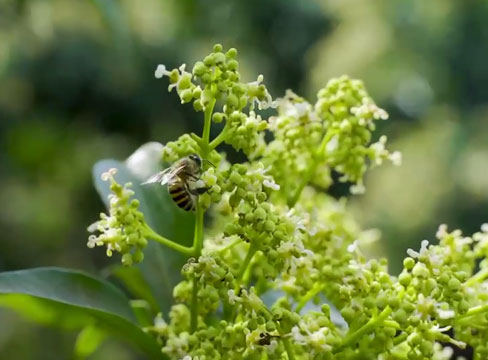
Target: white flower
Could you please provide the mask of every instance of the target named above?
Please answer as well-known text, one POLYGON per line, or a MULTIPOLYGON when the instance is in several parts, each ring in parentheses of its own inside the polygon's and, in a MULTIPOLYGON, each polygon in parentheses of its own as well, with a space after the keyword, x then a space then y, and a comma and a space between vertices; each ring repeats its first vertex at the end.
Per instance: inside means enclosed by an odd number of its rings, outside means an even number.
POLYGON ((115 168, 110 168, 108 171, 101 174, 101 178, 103 181, 107 181, 113 177, 117 172, 118 170, 115 168))
POLYGON ((410 257, 414 258, 418 258, 422 255, 428 251, 429 240, 423 240, 421 243, 421 247, 420 252, 417 252, 412 249, 411 248, 407 249, 407 253, 410 257))
POLYGON ((438 308, 437 310, 438 316, 439 314, 440 319, 447 319, 454 318, 455 314, 455 312, 454 311, 449 309, 450 310, 445 310, 438 308))
POLYGON ((352 244, 348 245, 347 250, 348 252, 353 253, 358 249, 358 242, 356 239, 352 244))
POLYGON ((236 295, 234 290, 233 289, 229 289, 231 290, 228 290, 228 300, 231 305, 233 305, 237 302, 241 302, 243 300, 238 296, 236 295))
POLYGON ((485 223, 481 225, 481 231, 485 233, 488 233, 488 223, 485 223))
POLYGON ((155 77, 159 79, 166 75, 167 76, 169 76, 170 72, 168 71, 167 70, 165 65, 161 64, 159 64, 156 69, 155 72, 155 77))
POLYGON ((162 315, 163 314, 159 313, 154 320, 154 325, 156 329, 161 330, 165 329, 167 326, 167 324, 162 316, 162 315))
POLYGON ((294 326, 292 329, 291 334, 293 339, 297 344, 304 345, 306 344, 306 337, 303 335, 302 335, 298 326, 294 326))
POLYGON ((402 153, 398 151, 395 151, 389 155, 389 160, 396 166, 400 166, 402 162, 402 153))
POLYGON ((388 119, 388 114, 385 110, 380 108, 375 104, 366 98, 365 98, 362 105, 357 107, 352 107, 350 111, 354 115, 359 117, 370 116, 377 120, 380 119, 384 120, 388 119))
POLYGON ((436 233, 436 238, 440 239, 447 235, 447 228, 448 228, 446 224, 441 224, 439 227, 437 232, 436 233))
MULTIPOLYGON (((262 110, 270 108, 274 108, 278 105, 276 101, 272 101, 272 97, 266 89, 266 99, 261 101, 256 98, 253 98, 252 101, 253 104, 256 103, 258 107, 259 110, 262 110)), ((264 79, 264 75, 260 74, 257 79, 256 81, 248 83, 249 86, 254 86, 258 87, 264 79)))
POLYGON ((365 192, 365 187, 363 183, 362 182, 358 182, 358 183, 351 186, 350 185, 350 190, 351 194, 355 195, 364 194, 365 192))
POLYGON ((331 140, 327 143, 326 147, 326 151, 329 153, 331 153, 335 151, 338 147, 339 144, 338 137, 336 134, 335 136, 333 136, 331 140))
POLYGON ((278 190, 280 189, 280 185, 275 183, 273 179, 270 177, 271 178, 266 178, 263 182, 263 186, 270 188, 277 191, 278 190))

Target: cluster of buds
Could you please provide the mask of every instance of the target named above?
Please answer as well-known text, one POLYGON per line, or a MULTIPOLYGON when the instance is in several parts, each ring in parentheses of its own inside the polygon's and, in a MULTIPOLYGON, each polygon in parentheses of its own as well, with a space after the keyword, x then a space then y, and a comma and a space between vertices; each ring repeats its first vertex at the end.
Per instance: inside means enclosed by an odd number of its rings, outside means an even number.
POLYGON ((122 263, 127 266, 143 261, 143 250, 147 244, 147 240, 144 235, 145 221, 142 213, 138 210, 139 202, 137 199, 130 199, 135 193, 128 188, 132 185, 128 183, 123 186, 116 182, 114 176, 116 173, 116 169, 111 169, 102 175, 102 180, 110 182, 110 189, 112 192, 109 196, 109 214, 101 213, 100 220, 96 222, 89 227, 90 232, 99 231, 100 235, 89 235, 88 247, 92 248, 96 246, 106 246, 106 252, 109 257, 116 251, 122 254, 122 263))
POLYGON ((363 192, 362 179, 364 174, 368 167, 368 157, 372 164, 380 164, 383 159, 389 159, 398 165, 401 160, 400 153, 391 153, 385 150, 384 145, 387 137, 383 137, 378 143, 370 145, 371 137, 375 127, 375 121, 389 119, 386 111, 378 107, 368 94, 362 81, 352 79, 344 76, 337 79, 330 80, 326 86, 318 92, 315 110, 318 116, 323 120, 326 131, 325 157, 329 166, 343 175, 340 181, 350 181, 358 184, 350 190, 357 192, 363 192))
POLYGON ((205 57, 203 61, 198 62, 194 65, 191 73, 186 71, 186 66, 182 65, 179 69, 168 71, 164 65, 159 65, 155 74, 158 79, 166 75, 170 80, 169 90, 176 89, 183 104, 193 101, 195 111, 213 110, 217 101, 220 108, 216 107, 211 119, 215 123, 225 122, 225 136, 222 140, 231 145, 237 150, 241 150, 248 156, 259 154, 264 148, 263 132, 267 127, 267 122, 254 112, 255 108, 262 109, 275 106, 270 94, 263 83, 263 76, 259 75, 257 81, 246 83, 242 82, 238 63, 236 59, 237 53, 236 49, 230 49, 224 53, 221 45, 215 45, 212 53, 205 57))

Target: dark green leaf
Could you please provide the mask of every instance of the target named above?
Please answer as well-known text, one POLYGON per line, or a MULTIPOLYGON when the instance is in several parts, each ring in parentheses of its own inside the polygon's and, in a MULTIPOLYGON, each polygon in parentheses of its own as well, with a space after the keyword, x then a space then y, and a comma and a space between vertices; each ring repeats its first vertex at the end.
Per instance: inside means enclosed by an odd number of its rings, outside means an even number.
POLYGON ((91 276, 82 272, 58 268, 37 268, 27 270, 15 271, 0 273, 0 305, 11 308, 31 319, 44 324, 53 324, 60 327, 73 330, 95 325, 102 331, 112 334, 134 345, 152 359, 163 359, 160 348, 153 338, 146 334, 138 327, 127 297, 113 285, 103 280, 91 276))
MULTIPOLYGON (((146 220, 153 229, 167 238, 185 245, 191 245, 193 239, 194 215, 183 211, 177 207, 169 196, 166 188, 156 184, 142 186, 141 183, 151 175, 162 169, 161 158, 162 144, 153 142, 142 146, 124 162, 109 159, 97 162, 92 170, 96 189, 107 206, 107 198, 110 192, 108 183, 101 180, 101 174, 112 168, 118 168, 118 173, 114 176, 119 183, 132 182, 135 196, 140 202, 140 209, 144 214, 146 220)), ((144 278, 158 302, 163 313, 167 314, 172 301, 172 289, 180 280, 180 269, 186 260, 184 256, 151 240, 144 252, 145 256, 144 261, 138 265, 144 278)))
POLYGON ((144 279, 140 268, 135 266, 127 267, 120 265, 112 266, 108 269, 108 272, 121 282, 125 287, 132 297, 138 299, 142 299, 146 301, 150 307, 150 309, 154 315, 161 311, 159 305, 153 296, 150 288, 144 279))

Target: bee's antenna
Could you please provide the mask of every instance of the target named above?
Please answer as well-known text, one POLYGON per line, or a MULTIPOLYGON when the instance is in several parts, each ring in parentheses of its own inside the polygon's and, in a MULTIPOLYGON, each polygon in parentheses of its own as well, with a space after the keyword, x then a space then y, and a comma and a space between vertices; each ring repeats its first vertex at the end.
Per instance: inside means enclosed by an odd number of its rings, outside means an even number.
POLYGON ((205 161, 215 168, 215 165, 207 159, 202 159, 205 161))

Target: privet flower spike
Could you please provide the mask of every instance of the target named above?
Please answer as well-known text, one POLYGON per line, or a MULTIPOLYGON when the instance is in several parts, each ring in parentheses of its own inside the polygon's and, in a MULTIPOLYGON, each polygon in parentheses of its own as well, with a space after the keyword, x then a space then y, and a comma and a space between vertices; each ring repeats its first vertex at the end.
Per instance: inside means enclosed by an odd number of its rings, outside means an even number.
POLYGON ((317 188, 326 189, 332 184, 331 171, 342 174, 340 181, 349 181, 354 194, 364 191, 363 177, 367 170, 388 160, 398 165, 402 155, 387 150, 385 135, 371 143, 375 122, 387 119, 387 113, 376 105, 361 82, 344 76, 330 81, 318 94, 315 105, 290 91, 274 102, 262 82, 261 74, 255 82, 242 82, 235 48, 226 51, 217 44, 212 53, 194 65, 190 73, 185 65, 170 71, 160 64, 155 73, 157 78, 168 77, 170 91, 175 89, 183 103, 193 102, 194 110, 205 112, 203 135, 187 134, 166 144, 162 152, 162 161, 173 163, 194 152, 206 159, 201 176, 193 181, 207 190, 199 194, 194 246, 187 248, 157 234, 146 225, 129 188, 116 183, 113 170, 103 176, 111 182, 112 192, 109 213, 93 226, 102 233, 90 237, 89 246, 106 245, 108 253, 120 251, 127 266, 139 259, 147 238, 158 241, 188 256, 188 260, 181 270, 182 280, 173 290, 175 304, 168 314, 159 314, 147 330, 161 341, 162 351, 171 358, 189 360, 218 359, 448 359, 453 351, 440 343, 459 347, 472 346, 478 359, 488 358, 488 305, 487 300, 488 256, 488 224, 470 238, 441 225, 436 235, 438 241, 423 240, 419 250, 409 249, 399 276, 389 275, 387 260, 367 259, 362 250, 375 238, 374 233, 362 230, 349 213, 345 199, 337 200, 317 188), (247 162, 231 164, 215 149, 224 142, 247 154, 247 162), (210 139, 210 124, 223 122, 221 133, 210 139), (266 120, 259 110, 277 106, 277 114, 266 120), (213 219, 203 234, 204 210, 213 219), (344 321, 333 320, 331 313, 335 307, 344 321), (266 129, 273 134, 268 144, 263 137, 266 129), (263 298, 277 299, 267 304, 263 298))

